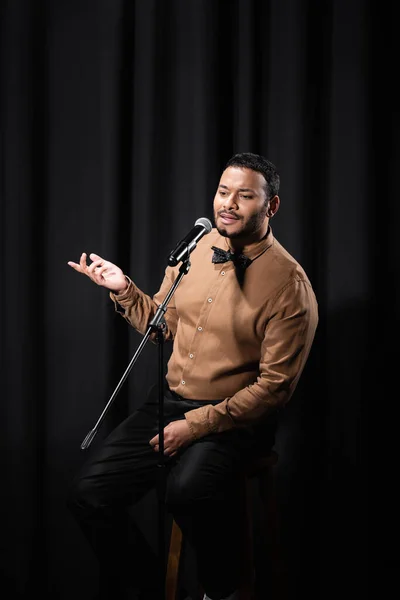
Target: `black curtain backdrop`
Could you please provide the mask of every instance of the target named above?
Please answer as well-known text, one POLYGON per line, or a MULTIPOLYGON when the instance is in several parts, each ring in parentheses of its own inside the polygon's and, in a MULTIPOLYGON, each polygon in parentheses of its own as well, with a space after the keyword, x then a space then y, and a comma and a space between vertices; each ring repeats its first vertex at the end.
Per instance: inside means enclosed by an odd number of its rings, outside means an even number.
MULTIPOLYGON (((284 414, 276 445, 280 457, 277 473, 285 550, 293 599, 366 598, 376 574, 381 598, 398 566, 398 553, 391 549, 394 474, 388 466, 396 444, 396 421, 393 414, 398 301, 398 263, 395 256, 399 145, 397 136, 399 119, 395 51, 395 3, 371 3, 361 0, 1 0, 0 113, 0 233, 0 311, 1 571, 0 594, 5 598, 87 599, 96 588, 97 566, 88 547, 66 509, 65 498, 70 480, 86 456, 79 446, 98 418, 142 338, 116 314, 107 293, 70 268, 66 261, 77 260, 82 252, 95 252, 120 265, 142 289, 153 295, 161 282, 169 252, 200 216, 212 217, 212 201, 222 168, 233 152, 250 151, 265 154, 281 172, 281 209, 273 221, 274 234, 304 266, 314 286, 320 305, 320 322, 314 346, 300 386, 284 414), (370 399, 376 411, 373 427, 367 427, 370 399)), ((140 403, 157 375, 157 347, 150 344, 144 349, 94 441, 94 447, 109 430, 140 403)), ((155 499, 151 497, 134 509, 147 536, 155 544, 155 499)))

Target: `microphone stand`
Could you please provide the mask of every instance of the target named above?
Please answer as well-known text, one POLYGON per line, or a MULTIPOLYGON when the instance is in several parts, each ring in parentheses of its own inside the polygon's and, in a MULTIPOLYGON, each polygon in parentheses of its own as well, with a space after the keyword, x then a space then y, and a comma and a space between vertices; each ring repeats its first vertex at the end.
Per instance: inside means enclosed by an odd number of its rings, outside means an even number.
POLYGON ((164 338, 165 322, 164 317, 168 304, 184 275, 188 273, 191 265, 189 260, 190 252, 188 247, 187 252, 187 258, 183 260, 179 270, 179 274, 171 287, 164 300, 159 306, 141 342, 102 412, 94 426, 88 433, 81 444, 80 448, 85 451, 91 444, 112 404, 152 333, 156 332, 156 338, 158 345, 158 416, 159 438, 159 471, 157 495, 158 499, 158 538, 159 544, 158 549, 160 564, 160 593, 159 600, 163 600, 165 596, 166 552, 165 525, 165 504, 166 474, 165 470, 166 460, 164 454, 164 373, 163 369, 164 357, 164 338))

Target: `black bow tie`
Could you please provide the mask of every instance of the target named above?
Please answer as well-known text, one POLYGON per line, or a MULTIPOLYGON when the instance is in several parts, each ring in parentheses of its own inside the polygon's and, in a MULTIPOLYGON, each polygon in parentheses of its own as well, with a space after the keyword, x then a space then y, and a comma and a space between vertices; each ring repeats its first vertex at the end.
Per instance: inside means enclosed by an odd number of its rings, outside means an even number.
POLYGON ((223 263, 232 260, 235 266, 237 266, 243 269, 247 268, 250 264, 252 262, 250 258, 247 257, 243 254, 236 254, 229 251, 226 251, 218 247, 212 246, 214 253, 212 257, 212 263, 223 263))

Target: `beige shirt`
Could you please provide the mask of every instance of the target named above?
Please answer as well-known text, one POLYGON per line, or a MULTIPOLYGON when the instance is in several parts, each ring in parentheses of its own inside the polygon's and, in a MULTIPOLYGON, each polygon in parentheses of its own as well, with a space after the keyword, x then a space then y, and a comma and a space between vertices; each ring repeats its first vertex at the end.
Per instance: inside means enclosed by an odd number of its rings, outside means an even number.
MULTIPOLYGON (((318 321, 318 306, 310 281, 302 268, 274 237, 271 228, 266 237, 259 242, 244 248, 244 252, 253 262, 247 268, 241 282, 237 275, 232 261, 221 264, 212 264, 213 245, 228 250, 228 241, 214 229, 200 240, 190 258, 190 269, 183 277, 168 305, 165 317, 167 326, 165 340, 173 340, 173 351, 169 359, 166 379, 170 389, 187 399, 206 400, 224 399, 216 405, 207 404, 184 414, 195 439, 212 432, 220 432, 239 426, 250 425, 286 404, 292 395, 306 362, 314 337, 318 321)), ((162 302, 179 273, 179 266, 167 267, 160 290, 151 298, 140 290, 130 281, 126 291, 119 295, 110 294, 118 310, 138 332, 145 334, 158 306, 162 302)))

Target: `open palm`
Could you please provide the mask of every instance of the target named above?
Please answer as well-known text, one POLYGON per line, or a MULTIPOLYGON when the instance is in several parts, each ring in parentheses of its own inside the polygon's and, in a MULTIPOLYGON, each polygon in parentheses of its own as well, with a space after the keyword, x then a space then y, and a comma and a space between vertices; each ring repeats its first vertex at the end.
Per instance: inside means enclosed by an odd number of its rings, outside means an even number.
POLYGON ((87 264, 87 257, 86 253, 82 253, 79 263, 69 261, 68 265, 78 272, 86 275, 97 285, 105 287, 113 292, 120 293, 125 290, 128 284, 125 276, 123 272, 119 267, 96 254, 92 252, 89 256, 92 264, 87 264))

